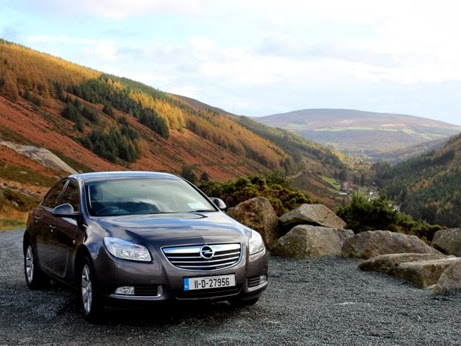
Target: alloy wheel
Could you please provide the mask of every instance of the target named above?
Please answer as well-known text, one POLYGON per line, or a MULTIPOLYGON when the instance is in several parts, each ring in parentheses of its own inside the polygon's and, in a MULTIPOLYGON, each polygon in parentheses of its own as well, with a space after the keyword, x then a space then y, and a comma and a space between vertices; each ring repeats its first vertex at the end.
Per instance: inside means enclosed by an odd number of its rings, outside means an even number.
POLYGON ((35 264, 34 263, 34 259, 32 247, 31 245, 28 245, 26 252, 25 259, 25 265, 26 277, 29 284, 33 283, 34 275, 34 268, 35 264))
POLYGON ((92 285, 90 269, 88 265, 89 264, 84 264, 82 271, 81 282, 81 287, 82 301, 84 310, 87 315, 91 313, 93 301, 93 285, 92 285))

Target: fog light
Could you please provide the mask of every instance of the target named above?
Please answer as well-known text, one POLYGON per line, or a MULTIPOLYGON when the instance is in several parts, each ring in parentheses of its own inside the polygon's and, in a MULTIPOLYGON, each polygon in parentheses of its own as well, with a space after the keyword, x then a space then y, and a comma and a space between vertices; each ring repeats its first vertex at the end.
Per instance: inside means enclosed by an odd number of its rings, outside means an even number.
POLYGON ((135 290, 133 286, 121 286, 123 287, 119 287, 115 290, 115 294, 128 295, 133 295, 135 294, 135 290))
POLYGON ((266 282, 267 282, 267 276, 265 275, 261 275, 259 278, 260 284, 262 284, 266 282))

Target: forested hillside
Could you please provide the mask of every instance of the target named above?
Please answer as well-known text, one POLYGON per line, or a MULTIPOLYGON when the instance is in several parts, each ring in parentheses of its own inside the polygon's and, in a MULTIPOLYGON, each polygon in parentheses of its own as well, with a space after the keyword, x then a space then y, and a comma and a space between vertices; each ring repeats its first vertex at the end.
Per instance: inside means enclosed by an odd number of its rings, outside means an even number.
POLYGON ((386 189, 389 196, 401 205, 401 210, 418 219, 425 220, 430 223, 453 227, 461 227, 461 134, 454 137, 443 147, 424 155, 409 160, 392 167, 388 164, 379 161, 374 167, 377 173, 377 181, 380 187, 386 189))
MULTIPOLYGON (((97 71, 0 39, 0 145, 0 178, 1 185, 32 198, 38 198, 57 177, 67 174, 44 166, 12 149, 6 142, 48 149, 77 171, 134 169, 167 171, 180 174, 184 170, 198 178, 222 181, 245 175, 278 171, 285 175, 295 175, 306 171, 306 181, 322 175, 329 176, 345 167, 339 156, 328 149, 306 140, 300 141, 287 133, 274 132, 256 127, 249 122, 219 109, 188 98, 166 93, 138 82, 97 71)), ((322 192, 314 196, 322 199, 322 192)), ((18 199, 12 198, 15 206, 18 199)))

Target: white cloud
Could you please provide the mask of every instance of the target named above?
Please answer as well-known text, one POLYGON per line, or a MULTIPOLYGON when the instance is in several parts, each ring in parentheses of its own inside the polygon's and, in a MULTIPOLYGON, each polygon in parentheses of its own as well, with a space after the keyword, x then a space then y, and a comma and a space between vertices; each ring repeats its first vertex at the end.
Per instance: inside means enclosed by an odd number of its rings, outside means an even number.
POLYGON ((186 1, 176 0, 99 0, 81 0, 77 1, 69 0, 43 0, 39 1, 17 0, 15 6, 24 10, 47 15, 67 16, 70 17, 82 16, 103 17, 116 19, 120 20, 128 17, 152 15, 166 13, 172 13, 184 15, 197 15, 202 9, 202 0, 190 0, 186 1))
MULTIPOLYGON (((457 1, 441 0, 436 3, 432 1, 393 0, 383 1, 356 0, 344 1, 252 0, 234 0, 230 2, 207 0, 140 0, 124 1, 120 0, 80 1, 45 0, 38 2, 17 0, 22 6, 43 16, 76 17, 88 26, 79 31, 78 20, 72 21, 72 31, 62 27, 62 35, 52 36, 37 28, 24 44, 96 69, 138 80, 164 90, 186 95, 240 113, 289 110, 293 107, 308 107, 323 100, 325 107, 354 106, 360 108, 367 103, 378 107, 408 105, 402 112, 410 113, 409 109, 424 109, 429 88, 422 88, 420 100, 416 91, 423 85, 444 85, 444 91, 450 90, 450 81, 461 81, 461 47, 459 43, 461 3, 457 1), (125 27, 134 22, 125 19, 142 16, 137 27, 125 27), (164 24, 165 14, 177 21, 175 25, 164 24), (115 29, 123 33, 130 31, 130 37, 110 34, 115 29), (410 95, 411 101, 406 102, 402 95, 410 95)), ((453 95, 453 105, 459 106, 453 95)))
MULTIPOLYGON (((92 0, 84 0, 79 3, 79 6, 84 12, 99 16, 106 17, 118 18, 120 19, 132 16, 137 16, 158 13, 168 13, 170 12, 189 15, 193 14, 197 14, 201 7, 201 0, 195 0, 182 1, 178 0, 132 0, 128 1, 124 0, 100 0, 96 1, 92 0)), ((57 2, 61 2, 60 0, 56 0, 57 2)))

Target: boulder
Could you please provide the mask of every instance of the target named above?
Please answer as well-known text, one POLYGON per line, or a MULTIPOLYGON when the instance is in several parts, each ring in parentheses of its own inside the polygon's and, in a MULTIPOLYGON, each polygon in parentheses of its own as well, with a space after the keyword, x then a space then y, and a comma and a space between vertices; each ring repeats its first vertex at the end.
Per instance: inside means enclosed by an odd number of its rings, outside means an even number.
POLYGON ((413 283, 422 289, 436 284, 439 280, 443 272, 451 265, 456 262, 461 262, 461 258, 453 257, 448 257, 446 258, 427 261, 411 262, 402 263, 395 267, 392 274, 413 283))
POLYGON ((278 237, 278 218, 270 202, 265 197, 256 197, 238 204, 235 208, 230 208, 227 212, 228 215, 236 220, 260 233, 266 245, 270 250, 277 241, 278 237))
POLYGON ((449 229, 437 231, 434 235, 432 242, 433 246, 437 249, 449 255, 453 255, 461 257, 461 229, 449 229))
POLYGON ((11 149, 24 156, 33 160, 34 160, 47 167, 49 167, 55 170, 68 172, 73 174, 78 172, 71 167, 48 149, 29 145, 23 145, 10 142, 6 141, 1 141, 0 144, 11 149))
POLYGON ((358 267, 360 270, 367 271, 371 271, 385 273, 391 275, 393 274, 393 270, 401 264, 408 262, 413 262, 433 260, 442 259, 448 257, 442 254, 432 253, 399 253, 393 254, 381 255, 371 258, 362 262, 358 267))
POLYGON ((461 289, 461 261, 457 261, 449 265, 441 275, 434 288, 434 294, 439 294, 454 290, 457 290, 461 289))
POLYGON ((352 237, 354 234, 352 230, 338 229, 307 225, 298 225, 285 235, 278 240, 271 252, 275 255, 299 259, 305 259, 330 255, 340 255, 343 244, 346 239, 352 237))
POLYGON ((317 226, 321 226, 329 228, 334 228, 343 229, 346 225, 346 223, 327 207, 321 204, 304 204, 299 207, 281 216, 279 220, 282 230, 288 231, 295 226, 301 224, 308 224, 317 226))
POLYGON ((367 231, 355 235, 345 241, 342 250, 342 256, 347 257, 367 259, 381 255, 399 253, 435 253, 439 254, 441 253, 429 246, 417 237, 388 231, 367 231))

